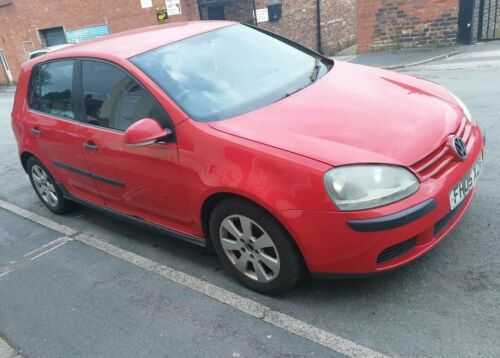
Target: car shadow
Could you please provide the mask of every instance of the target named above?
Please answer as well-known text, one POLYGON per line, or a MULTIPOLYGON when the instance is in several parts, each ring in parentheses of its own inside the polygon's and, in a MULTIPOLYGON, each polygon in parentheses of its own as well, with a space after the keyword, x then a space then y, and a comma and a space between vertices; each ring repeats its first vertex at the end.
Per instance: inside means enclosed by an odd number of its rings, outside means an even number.
POLYGON ((72 216, 81 220, 105 233, 104 239, 118 246, 163 264, 208 281, 222 287, 251 298, 268 303, 277 302, 285 300, 307 302, 316 304, 336 301, 341 302, 368 295, 374 297, 383 296, 392 291, 399 291, 404 283, 411 280, 410 276, 417 275, 423 260, 429 260, 427 255, 416 261, 394 271, 361 277, 349 278, 316 279, 308 278, 295 289, 283 295, 270 298, 246 289, 234 281, 221 267, 214 252, 209 249, 203 248, 175 238, 164 232, 148 225, 130 221, 122 217, 82 206, 72 216))

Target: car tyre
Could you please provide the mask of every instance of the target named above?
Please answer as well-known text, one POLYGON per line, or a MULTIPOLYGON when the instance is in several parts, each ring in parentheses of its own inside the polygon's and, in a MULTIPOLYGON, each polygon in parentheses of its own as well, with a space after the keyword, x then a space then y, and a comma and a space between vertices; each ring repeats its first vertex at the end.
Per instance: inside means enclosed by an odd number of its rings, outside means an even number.
POLYGON ((36 157, 30 157, 27 162, 26 168, 33 188, 44 205, 52 212, 58 214, 63 214, 68 212, 74 207, 74 203, 64 197, 64 195, 49 171, 36 157))
POLYGON ((217 205, 210 215, 209 227, 211 242, 216 253, 224 268, 246 287, 261 293, 271 295, 278 295, 290 290, 298 285, 306 271, 302 256, 286 230, 265 210, 249 202, 236 199, 228 199, 217 205))

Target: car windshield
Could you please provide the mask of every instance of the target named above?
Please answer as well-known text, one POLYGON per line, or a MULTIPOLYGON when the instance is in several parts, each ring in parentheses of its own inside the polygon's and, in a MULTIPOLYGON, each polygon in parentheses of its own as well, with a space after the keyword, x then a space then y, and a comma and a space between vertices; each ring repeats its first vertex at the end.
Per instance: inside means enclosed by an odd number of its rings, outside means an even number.
POLYGON ((131 61, 151 78, 193 119, 199 121, 215 121, 239 115, 263 107, 288 96, 309 85, 327 72, 333 63, 328 60, 308 51, 245 25, 233 25, 191 37, 133 57, 131 61))

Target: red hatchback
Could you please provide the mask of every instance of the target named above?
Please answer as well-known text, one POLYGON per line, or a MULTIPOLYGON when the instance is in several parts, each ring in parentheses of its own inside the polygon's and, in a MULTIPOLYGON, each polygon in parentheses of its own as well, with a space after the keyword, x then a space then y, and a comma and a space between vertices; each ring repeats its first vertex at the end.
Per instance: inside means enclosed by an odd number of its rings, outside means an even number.
POLYGON ((462 102, 445 89, 431 82, 381 70, 333 61, 288 40, 263 30, 228 22, 195 22, 148 28, 120 34, 57 51, 24 64, 18 84, 12 118, 21 161, 40 199, 54 213, 65 213, 73 202, 88 204, 163 228, 175 237, 214 248, 224 267, 245 285, 263 293, 277 293, 294 287, 306 273, 347 275, 380 272, 408 263, 433 248, 459 221, 470 204, 481 167, 484 142, 481 131, 462 102))

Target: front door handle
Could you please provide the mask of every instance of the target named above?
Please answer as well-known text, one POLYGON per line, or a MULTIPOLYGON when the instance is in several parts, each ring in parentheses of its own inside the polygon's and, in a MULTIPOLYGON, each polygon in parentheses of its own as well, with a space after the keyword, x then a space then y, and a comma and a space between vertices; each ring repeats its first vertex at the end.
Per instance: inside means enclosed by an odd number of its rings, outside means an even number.
POLYGON ((98 147, 95 142, 90 140, 90 141, 85 142, 84 145, 83 145, 86 150, 92 151, 96 151, 98 148, 98 147))
POLYGON ((38 127, 35 127, 31 128, 31 133, 35 136, 40 136, 41 132, 41 131, 38 127))

